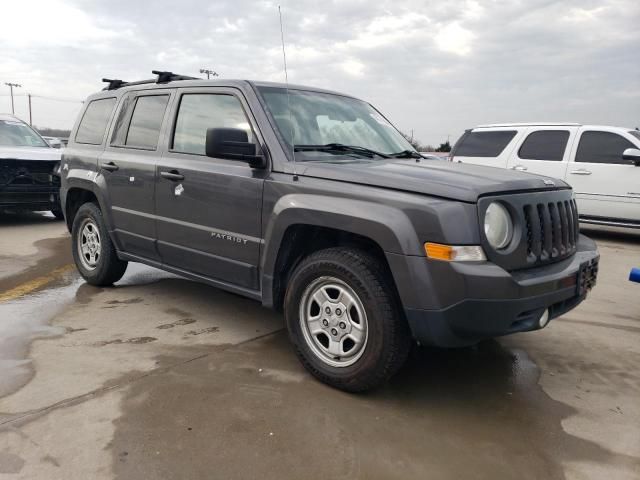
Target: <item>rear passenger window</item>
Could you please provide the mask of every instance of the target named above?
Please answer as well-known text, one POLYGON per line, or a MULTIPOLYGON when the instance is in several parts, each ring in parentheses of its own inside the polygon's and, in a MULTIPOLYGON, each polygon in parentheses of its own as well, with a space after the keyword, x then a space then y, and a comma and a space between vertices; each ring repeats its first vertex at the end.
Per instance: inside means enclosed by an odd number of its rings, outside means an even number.
POLYGON ((514 137, 518 131, 482 131, 478 132, 472 132, 465 134, 453 152, 453 156, 482 157, 494 157, 499 156, 514 137))
POLYGON ((125 145, 131 147, 154 150, 157 148, 160 131, 169 95, 156 95, 152 96, 141 96, 137 98, 127 135, 125 145))
POLYGON ((582 133, 576 154, 575 162, 594 163, 629 164, 628 160, 623 160, 622 155, 625 149, 630 148, 637 148, 630 141, 615 133, 598 131, 586 131, 582 133))
POLYGON ((541 160, 558 161, 562 161, 569 137, 569 132, 562 130, 547 130, 533 132, 527 136, 519 150, 518 155, 521 159, 541 160))
POLYGON ((184 94, 181 99, 175 129, 172 149, 177 152, 201 155, 205 155, 205 145, 207 129, 224 127, 231 128, 240 128, 247 131, 250 142, 253 142, 251 128, 240 102, 237 98, 231 95, 217 94, 184 94))
POLYGON ((105 98, 90 102, 86 109, 79 126, 74 140, 78 143, 100 145, 102 143, 109 119, 116 103, 116 98, 105 98))

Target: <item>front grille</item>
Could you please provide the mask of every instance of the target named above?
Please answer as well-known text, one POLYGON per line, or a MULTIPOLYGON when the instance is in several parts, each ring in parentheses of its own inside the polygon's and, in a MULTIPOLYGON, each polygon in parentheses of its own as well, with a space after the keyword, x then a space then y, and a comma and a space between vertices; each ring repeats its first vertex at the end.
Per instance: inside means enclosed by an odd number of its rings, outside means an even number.
POLYGON ((545 263, 550 260, 560 259, 572 254, 576 251, 579 232, 578 227, 578 216, 575 201, 571 199, 562 201, 528 204, 524 205, 523 209, 525 224, 527 247, 527 262, 531 264, 545 263))
POLYGON ((53 171, 57 161, 21 160, 4 159, 0 161, 0 187, 5 187, 14 186, 18 187, 25 186, 60 186, 60 179, 53 171))
POLYGON ((485 236, 481 236, 481 243, 489 260, 507 270, 511 271, 540 266, 557 262, 574 255, 577 250, 579 238, 578 211, 570 189, 561 189, 489 196, 480 198, 478 202, 478 210, 480 225, 484 225, 484 217, 488 206, 493 202, 499 202, 509 211, 514 223, 514 236, 510 246, 500 250, 493 249, 488 243, 485 236))

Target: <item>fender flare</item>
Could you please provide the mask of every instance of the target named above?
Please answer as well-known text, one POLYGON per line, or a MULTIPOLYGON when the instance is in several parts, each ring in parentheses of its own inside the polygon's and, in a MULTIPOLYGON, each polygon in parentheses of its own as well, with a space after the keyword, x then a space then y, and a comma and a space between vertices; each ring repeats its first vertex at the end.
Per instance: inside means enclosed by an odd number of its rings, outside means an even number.
POLYGON ((401 210, 388 205, 368 201, 347 199, 313 194, 291 194, 283 196, 274 206, 273 213, 265 227, 265 241, 261 258, 262 286, 263 305, 271 307, 273 300, 273 282, 278 256, 287 231, 291 226, 302 225, 331 228, 355 234, 368 238, 378 244, 386 254, 421 255, 421 244, 409 218, 401 210))
POLYGON ((71 170, 64 181, 63 187, 61 190, 61 202, 65 213, 67 209, 67 198, 68 192, 74 189, 84 190, 93 193, 97 200, 103 216, 108 232, 113 232, 113 223, 110 210, 105 207, 107 204, 104 197, 104 191, 99 184, 103 177, 97 173, 92 171, 82 170, 77 171, 71 170))

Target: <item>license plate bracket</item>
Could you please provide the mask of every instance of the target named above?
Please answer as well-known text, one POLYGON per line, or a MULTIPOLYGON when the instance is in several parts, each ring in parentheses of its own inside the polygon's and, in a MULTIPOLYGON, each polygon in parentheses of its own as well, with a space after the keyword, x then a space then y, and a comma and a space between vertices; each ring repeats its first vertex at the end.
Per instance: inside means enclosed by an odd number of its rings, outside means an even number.
POLYGON ((581 264, 577 276, 577 294, 581 296, 585 295, 596 285, 598 269, 598 260, 596 259, 581 264))

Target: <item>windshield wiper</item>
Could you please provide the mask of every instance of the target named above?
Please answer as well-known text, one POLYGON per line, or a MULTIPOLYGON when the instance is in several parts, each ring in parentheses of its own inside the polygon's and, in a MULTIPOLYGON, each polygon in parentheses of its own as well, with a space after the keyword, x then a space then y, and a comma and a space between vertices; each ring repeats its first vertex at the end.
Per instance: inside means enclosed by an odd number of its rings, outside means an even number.
POLYGON ((294 145, 294 151, 309 151, 338 152, 343 152, 359 154, 372 158, 376 156, 384 158, 390 158, 389 155, 364 147, 347 145, 339 143, 329 143, 331 144, 319 145, 294 145))
POLYGON ((390 154, 390 157, 395 158, 413 158, 418 159, 425 158, 417 152, 412 150, 403 150, 403 151, 390 154))

